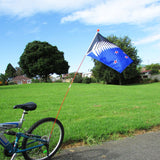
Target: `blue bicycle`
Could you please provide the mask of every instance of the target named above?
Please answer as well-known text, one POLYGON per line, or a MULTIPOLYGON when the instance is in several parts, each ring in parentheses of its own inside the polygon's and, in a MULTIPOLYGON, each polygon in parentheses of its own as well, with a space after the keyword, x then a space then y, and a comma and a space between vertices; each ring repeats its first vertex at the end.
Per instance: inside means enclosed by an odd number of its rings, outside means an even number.
POLYGON ((62 143, 64 135, 64 130, 63 126, 59 120, 51 117, 42 119, 38 121, 31 126, 29 130, 23 133, 21 132, 17 132, 13 131, 14 127, 19 129, 23 127, 22 126, 24 119, 25 115, 28 114, 28 111, 32 111, 36 109, 37 105, 32 102, 14 106, 14 109, 23 109, 23 113, 21 118, 19 122, 14 122, 0 123, 0 143, 4 148, 4 152, 5 156, 10 156, 12 160, 14 160, 17 155, 17 153, 22 153, 24 158, 27 160, 49 160, 58 150, 62 143), (10 136, 14 136, 15 138, 14 142, 11 143, 5 136, 5 134, 10 136), (53 127, 53 123, 54 125, 54 130, 53 127), (22 139, 22 141, 19 140, 22 139), (52 134, 51 132, 52 129, 52 134))

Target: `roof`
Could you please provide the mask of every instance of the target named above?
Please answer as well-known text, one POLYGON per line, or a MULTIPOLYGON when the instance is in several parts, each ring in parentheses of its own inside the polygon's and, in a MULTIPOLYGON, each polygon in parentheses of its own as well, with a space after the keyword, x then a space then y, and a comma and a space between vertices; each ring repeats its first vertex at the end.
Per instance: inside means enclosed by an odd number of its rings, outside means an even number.
POLYGON ((29 80, 31 79, 23 75, 20 76, 17 76, 13 78, 14 81, 21 80, 29 80))
POLYGON ((150 70, 146 70, 144 71, 140 72, 142 73, 146 73, 152 71, 150 70))

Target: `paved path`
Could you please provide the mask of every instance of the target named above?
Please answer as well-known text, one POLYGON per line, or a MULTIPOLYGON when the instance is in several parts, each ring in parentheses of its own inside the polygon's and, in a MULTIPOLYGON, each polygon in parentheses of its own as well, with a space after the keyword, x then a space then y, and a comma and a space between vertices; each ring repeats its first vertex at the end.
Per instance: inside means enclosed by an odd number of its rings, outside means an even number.
POLYGON ((100 145, 90 146, 85 146, 73 148, 68 149, 61 151, 61 153, 53 158, 53 160, 160 160, 160 131, 156 132, 152 132, 141 135, 130 137, 115 141, 112 141, 106 142, 100 145))

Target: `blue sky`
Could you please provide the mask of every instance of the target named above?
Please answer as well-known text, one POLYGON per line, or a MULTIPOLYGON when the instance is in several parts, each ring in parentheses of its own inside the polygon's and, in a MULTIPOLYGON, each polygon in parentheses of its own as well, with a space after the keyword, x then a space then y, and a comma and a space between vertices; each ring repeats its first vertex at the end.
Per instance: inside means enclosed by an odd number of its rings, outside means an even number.
MULTIPOLYGON (((58 47, 59 50, 64 52, 64 55, 70 66, 69 72, 73 72, 77 70, 79 65, 91 42, 98 28, 100 29, 100 33, 104 36, 115 35, 119 37, 127 36, 131 39, 133 44, 138 49, 138 56, 143 60, 142 64, 160 63, 160 0, 97 0, 57 0, 4 0, 0 0, 0 73, 4 73, 9 62, 15 67, 18 66, 19 59, 28 43, 35 40, 46 41, 53 45, 58 47)), ((86 58, 80 69, 80 72, 86 72, 93 68, 93 63, 90 57, 86 57, 86 58)))

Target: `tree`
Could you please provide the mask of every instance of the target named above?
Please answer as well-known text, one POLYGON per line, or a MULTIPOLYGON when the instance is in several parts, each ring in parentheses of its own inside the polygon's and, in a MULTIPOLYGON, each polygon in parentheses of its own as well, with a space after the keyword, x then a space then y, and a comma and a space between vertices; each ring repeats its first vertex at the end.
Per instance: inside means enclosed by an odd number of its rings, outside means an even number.
POLYGON ((158 74, 160 69, 160 64, 157 63, 155 64, 146 65, 146 69, 149 70, 151 70, 151 74, 158 74))
POLYGON ((29 77, 33 77, 37 75, 38 75, 43 79, 44 79, 46 82, 50 74, 54 74, 52 73, 60 74, 64 74, 68 73, 69 66, 67 61, 64 58, 64 53, 58 50, 56 46, 53 46, 47 42, 34 41, 32 42, 27 44, 26 48, 25 48, 23 53, 20 58, 19 64, 25 74, 29 77))
POLYGON ((133 83, 137 82, 140 73, 139 72, 137 69, 137 65, 141 62, 140 58, 137 55, 137 49, 133 46, 132 45, 131 40, 130 38, 126 36, 123 38, 119 38, 115 36, 110 36, 106 38, 113 43, 120 47, 131 59, 132 57, 133 63, 128 66, 121 74, 111 68, 107 66, 102 63, 95 60, 94 61, 95 66, 94 67, 92 70, 93 72, 93 74, 98 81, 104 81, 105 83, 116 84, 126 84, 133 83))
POLYGON ((19 67, 15 67, 16 71, 16 76, 19 76, 24 74, 21 68, 19 67))
POLYGON ((5 69, 5 74, 7 78, 12 78, 16 76, 16 71, 14 67, 9 63, 7 66, 6 71, 5 69))
POLYGON ((3 74, 0 74, 0 85, 5 85, 7 81, 7 77, 3 74))

